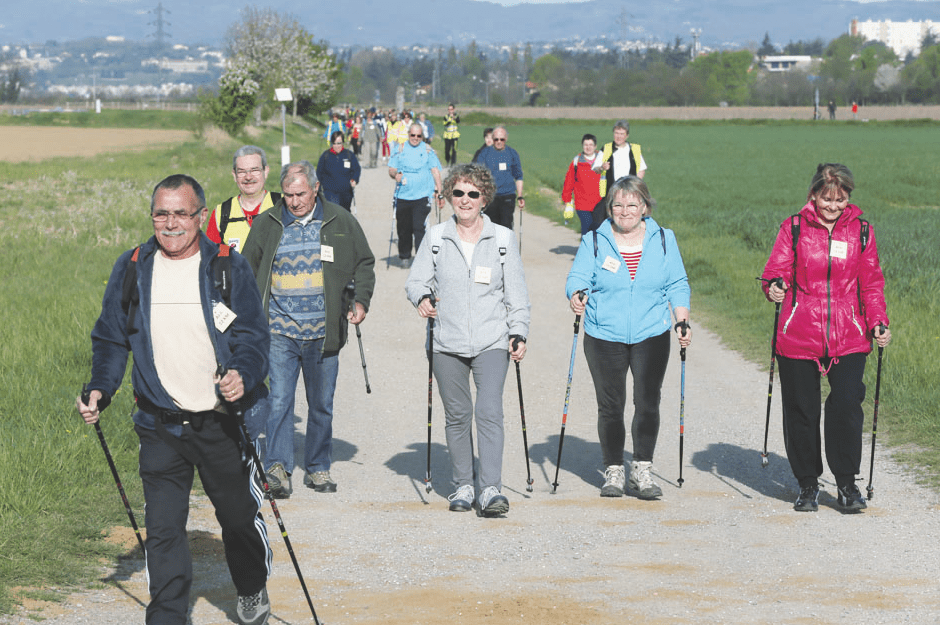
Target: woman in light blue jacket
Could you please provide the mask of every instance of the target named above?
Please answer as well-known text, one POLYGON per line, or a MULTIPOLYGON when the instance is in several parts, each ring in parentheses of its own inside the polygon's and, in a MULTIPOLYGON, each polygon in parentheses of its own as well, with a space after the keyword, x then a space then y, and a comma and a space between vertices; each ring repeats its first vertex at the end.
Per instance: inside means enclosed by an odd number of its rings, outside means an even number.
POLYGON ((624 467, 626 383, 627 370, 632 370, 634 414, 632 425, 633 452, 628 486, 642 499, 654 499, 662 496, 662 490, 651 478, 652 461, 660 425, 659 404, 670 348, 669 332, 674 329, 681 347, 687 347, 692 340, 689 326, 690 288, 674 233, 659 226, 649 215, 655 203, 642 179, 627 175, 615 183, 607 197, 607 218, 596 231, 584 236, 567 279, 566 292, 573 312, 584 315, 584 351, 594 382, 598 406, 598 431, 605 468, 605 483, 600 496, 619 497, 624 494, 627 480, 624 467), (672 324, 669 305, 674 309, 676 324, 672 324))
POLYGON ((443 185, 443 196, 453 204, 454 217, 429 229, 420 246, 406 284, 407 295, 421 317, 435 319, 432 365, 446 416, 445 431, 456 491, 449 497, 451 511, 470 511, 475 501, 482 516, 501 516, 509 510, 509 501, 501 492, 501 472, 504 440, 502 398, 509 361, 521 361, 525 355, 530 308, 517 239, 511 230, 495 224, 480 212, 496 193, 490 170, 480 165, 455 166, 443 185), (479 460, 479 495, 474 488, 472 423, 476 419, 479 460), (471 399, 470 374, 476 387, 476 407, 471 399))

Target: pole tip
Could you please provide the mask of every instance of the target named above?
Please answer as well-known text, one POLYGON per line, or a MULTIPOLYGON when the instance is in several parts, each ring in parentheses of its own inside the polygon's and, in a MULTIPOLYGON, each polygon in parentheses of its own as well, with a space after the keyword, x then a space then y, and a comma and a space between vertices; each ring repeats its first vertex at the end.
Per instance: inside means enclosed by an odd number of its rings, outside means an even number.
POLYGON ((867 498, 870 502, 873 498, 873 494, 874 490, 872 486, 868 486, 866 490, 867 490, 867 498))
POLYGON ((680 477, 679 479, 678 477, 677 483, 679 488, 682 488, 683 482, 684 484, 684 479, 680 477))
POLYGON ((769 458, 766 454, 762 454, 761 457, 761 464, 762 468, 766 468, 769 464, 769 458))

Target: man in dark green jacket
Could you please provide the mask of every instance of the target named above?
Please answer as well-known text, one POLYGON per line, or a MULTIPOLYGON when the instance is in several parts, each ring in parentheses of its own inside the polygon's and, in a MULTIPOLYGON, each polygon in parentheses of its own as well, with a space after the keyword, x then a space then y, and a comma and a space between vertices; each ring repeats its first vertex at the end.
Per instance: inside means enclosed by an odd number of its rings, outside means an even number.
POLYGON ((338 352, 346 342, 349 321, 359 325, 365 318, 375 285, 374 257, 358 221, 346 209, 322 199, 314 166, 305 160, 283 166, 281 175, 282 201, 256 218, 243 250, 254 273, 271 331, 269 380, 271 388, 270 409, 265 431, 267 439, 265 465, 269 483, 276 497, 288 498, 292 491, 290 476, 294 468, 293 447, 293 423, 294 401, 298 374, 303 371, 308 407, 304 461, 304 484, 318 492, 335 492, 336 484, 331 475, 333 397, 338 371, 338 352), (354 302, 344 298, 345 288, 353 280, 355 288, 354 302))

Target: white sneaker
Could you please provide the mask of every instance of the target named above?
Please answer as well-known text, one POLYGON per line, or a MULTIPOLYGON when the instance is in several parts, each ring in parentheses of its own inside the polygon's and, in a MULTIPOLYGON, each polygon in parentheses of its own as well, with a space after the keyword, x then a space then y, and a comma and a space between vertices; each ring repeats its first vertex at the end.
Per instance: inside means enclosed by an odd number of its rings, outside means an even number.
POLYGON ((471 510, 475 495, 473 485, 464 485, 459 487, 456 491, 447 498, 450 502, 449 510, 454 511, 463 512, 471 510))
POLYGON ((606 468, 604 475, 606 481, 601 489, 600 496, 605 497, 619 497, 623 496, 624 492, 626 478, 625 477, 625 467, 622 465, 611 465, 606 468))
POLYGON ((648 461, 633 461, 631 464, 631 470, 629 480, 629 485, 631 489, 637 491, 639 499, 650 500, 655 499, 662 496, 662 490, 653 480, 651 476, 652 462, 648 461))

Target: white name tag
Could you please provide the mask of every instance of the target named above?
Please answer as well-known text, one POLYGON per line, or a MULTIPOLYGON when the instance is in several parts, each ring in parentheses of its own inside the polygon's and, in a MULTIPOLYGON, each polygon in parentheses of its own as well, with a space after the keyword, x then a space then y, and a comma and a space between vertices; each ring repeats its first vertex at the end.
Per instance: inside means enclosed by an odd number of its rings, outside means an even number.
POLYGON ((348 168, 347 169, 351 167, 350 161, 348 160, 344 160, 344 165, 343 163, 344 168, 348 168))
POLYGON ((222 302, 216 302, 213 308, 213 315, 216 328, 219 332, 225 332, 237 316, 235 313, 222 302))
POLYGON ((503 171, 507 170, 507 163, 502 163, 502 162, 498 164, 498 167, 499 171, 503 171))
POLYGON ((321 261, 326 262, 333 262, 334 258, 333 247, 326 245, 321 245, 321 261))
POLYGON ((240 238, 233 238, 229 237, 227 241, 228 245, 235 251, 239 251, 240 247, 240 238))
POLYGON ((602 268, 613 273, 617 273, 622 263, 619 260, 609 256, 607 256, 602 266, 602 268))
POLYGON ((830 255, 835 258, 843 259, 847 259, 847 243, 843 241, 832 241, 830 249, 830 255))
POLYGON ((477 283, 485 284, 489 284, 491 280, 491 269, 488 267, 476 266, 474 281, 477 283))

